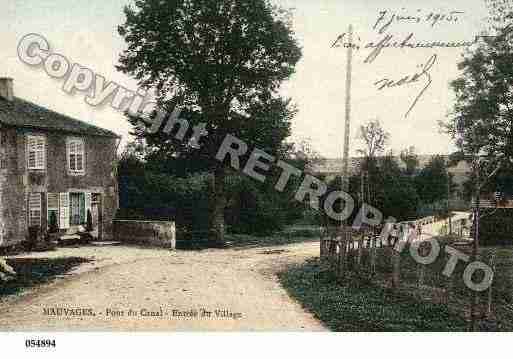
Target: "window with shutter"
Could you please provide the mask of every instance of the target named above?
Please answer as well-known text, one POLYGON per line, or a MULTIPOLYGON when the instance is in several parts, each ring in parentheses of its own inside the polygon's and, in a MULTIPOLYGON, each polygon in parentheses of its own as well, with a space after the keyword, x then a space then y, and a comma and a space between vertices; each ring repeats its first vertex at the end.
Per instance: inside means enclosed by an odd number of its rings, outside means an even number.
POLYGON ((27 168, 30 170, 45 170, 46 154, 46 138, 41 135, 28 135, 27 138, 27 168))
POLYGON ((40 226, 41 224, 41 208, 42 204, 41 197, 41 193, 31 193, 30 192, 28 201, 29 215, 29 225, 32 226, 36 226, 34 225, 40 226))
POLYGON ((68 169, 71 174, 79 175, 85 173, 85 148, 83 139, 75 138, 70 138, 67 140, 68 162, 68 169))
POLYGON ((47 193, 47 221, 48 229, 55 229, 59 227, 58 222, 59 224, 59 194, 57 193, 47 193))

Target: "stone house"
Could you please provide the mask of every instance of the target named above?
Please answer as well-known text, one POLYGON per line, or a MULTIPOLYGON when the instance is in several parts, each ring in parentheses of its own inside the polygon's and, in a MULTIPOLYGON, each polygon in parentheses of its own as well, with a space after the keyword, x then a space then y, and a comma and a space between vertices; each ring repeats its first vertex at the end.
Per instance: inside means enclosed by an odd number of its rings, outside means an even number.
POLYGON ((13 80, 9 78, 0 78, 0 247, 10 246, 26 240, 29 226, 39 226, 44 232, 52 224, 63 235, 69 235, 77 232, 86 224, 89 211, 93 224, 93 236, 102 239, 110 239, 112 235, 112 222, 118 207, 118 191, 115 168, 117 148, 121 138, 112 132, 66 116, 13 96, 13 80))

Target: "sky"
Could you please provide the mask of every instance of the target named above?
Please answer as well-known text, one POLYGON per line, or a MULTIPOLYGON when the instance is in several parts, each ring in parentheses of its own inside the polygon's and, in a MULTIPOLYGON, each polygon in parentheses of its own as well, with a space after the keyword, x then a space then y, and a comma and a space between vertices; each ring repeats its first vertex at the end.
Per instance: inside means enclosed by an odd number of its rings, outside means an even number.
MULTIPOLYGON (((350 24, 354 26, 354 43, 361 48, 353 52, 353 63, 351 97, 351 155, 362 145, 358 138, 358 126, 372 119, 379 119, 391 136, 388 147, 396 152, 413 145, 420 154, 444 154, 454 150, 451 139, 440 131, 438 122, 445 119, 451 109, 454 98, 448 83, 458 76, 457 66, 464 48, 411 49, 385 48, 372 63, 363 63, 372 49, 364 48, 368 42, 376 43, 388 35, 394 36, 392 41, 402 41, 410 33, 414 33, 414 41, 471 41, 484 27, 487 14, 484 0, 433 0, 428 2, 415 0, 402 1, 392 0, 274 0, 282 6, 293 9, 293 29, 303 51, 303 56, 290 80, 283 84, 281 94, 292 98, 299 111, 292 124, 292 141, 307 140, 315 151, 328 158, 342 157, 345 121, 346 72, 347 48, 331 46, 339 36, 347 32, 350 24), (428 69, 431 83, 421 95, 428 82, 427 74, 422 75, 416 82, 380 90, 376 82, 386 79, 396 81, 422 71, 431 59, 436 59, 428 69), (384 24, 393 14, 421 17, 421 22, 394 22, 380 33, 373 27, 384 10, 384 18, 379 24, 384 24), (430 13, 448 14, 454 11, 458 12, 451 21, 441 20, 435 24, 426 20, 430 13), (419 95, 419 99, 406 118, 406 113, 419 95)), ((42 67, 32 67, 21 62, 17 55, 17 45, 24 35, 31 33, 41 34, 49 41, 52 51, 63 55, 72 62, 85 66, 107 79, 135 91, 138 87, 136 81, 114 69, 120 54, 126 46, 116 27, 124 22, 123 8, 129 0, 9 0, 0 13, 0 75, 14 78, 15 95, 51 109, 114 131, 123 137, 123 143, 129 140, 130 126, 122 114, 108 106, 93 107, 84 102, 85 93, 79 91, 71 96, 62 90, 63 80, 50 78, 42 67)))

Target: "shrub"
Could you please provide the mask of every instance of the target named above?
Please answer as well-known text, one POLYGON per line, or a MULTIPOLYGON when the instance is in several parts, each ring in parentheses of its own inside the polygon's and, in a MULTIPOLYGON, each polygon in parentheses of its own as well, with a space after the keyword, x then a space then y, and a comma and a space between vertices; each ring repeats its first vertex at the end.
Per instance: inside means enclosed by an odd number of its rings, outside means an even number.
POLYGON ((28 251, 32 251, 36 246, 39 238, 40 237, 41 227, 37 225, 33 225, 28 228, 28 238, 26 248, 28 251))
POLYGON ((86 231, 89 232, 93 231, 93 224, 92 215, 90 210, 87 210, 86 227, 86 231))
POLYGON ((56 233, 60 230, 59 229, 57 221, 57 214, 55 211, 51 211, 50 213, 49 222, 48 226, 49 228, 48 232, 54 234, 52 233, 56 233))
POLYGON ((186 239, 208 232, 208 194, 209 176, 205 174, 199 174, 183 178, 179 178, 163 174, 147 172, 140 174, 120 177, 120 209, 116 215, 117 219, 148 220, 175 220, 179 239, 186 239))
POLYGON ((278 192, 271 186, 259 183, 250 178, 239 175, 233 175, 229 177, 227 186, 228 198, 228 204, 226 214, 226 221, 229 226, 230 233, 243 234, 266 235, 283 230, 286 225, 293 223, 302 217, 304 206, 290 197, 289 193, 284 193, 278 192))
POLYGON ((494 245, 513 245, 513 208, 499 208, 494 214, 487 216, 483 216, 480 222, 480 244, 485 246, 494 245))

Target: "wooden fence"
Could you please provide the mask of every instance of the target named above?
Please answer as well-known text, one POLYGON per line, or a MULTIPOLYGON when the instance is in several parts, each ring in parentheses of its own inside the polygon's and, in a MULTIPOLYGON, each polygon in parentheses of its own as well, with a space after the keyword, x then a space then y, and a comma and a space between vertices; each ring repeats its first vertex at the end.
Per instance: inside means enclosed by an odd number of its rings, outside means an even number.
MULTIPOLYGON (((321 261, 334 271, 340 280, 356 276, 397 291, 407 292, 426 300, 447 305, 456 310, 461 310, 466 317, 470 317, 470 305, 474 293, 466 287, 463 278, 464 265, 457 266, 451 276, 443 275, 448 259, 444 249, 445 243, 440 243, 440 253, 436 261, 429 265, 417 263, 410 253, 411 242, 403 240, 395 241, 381 238, 379 234, 368 230, 364 232, 341 228, 331 228, 324 231, 320 244, 320 253, 321 261)), ((493 284, 489 289, 479 294, 479 318, 484 319, 493 317, 493 284)), ((422 257, 426 257, 431 251, 429 242, 418 242, 416 251, 422 257)), ((465 253, 470 253, 470 245, 462 245, 458 247, 451 242, 451 246, 465 253)), ((494 255, 480 260, 494 267, 494 255)))

